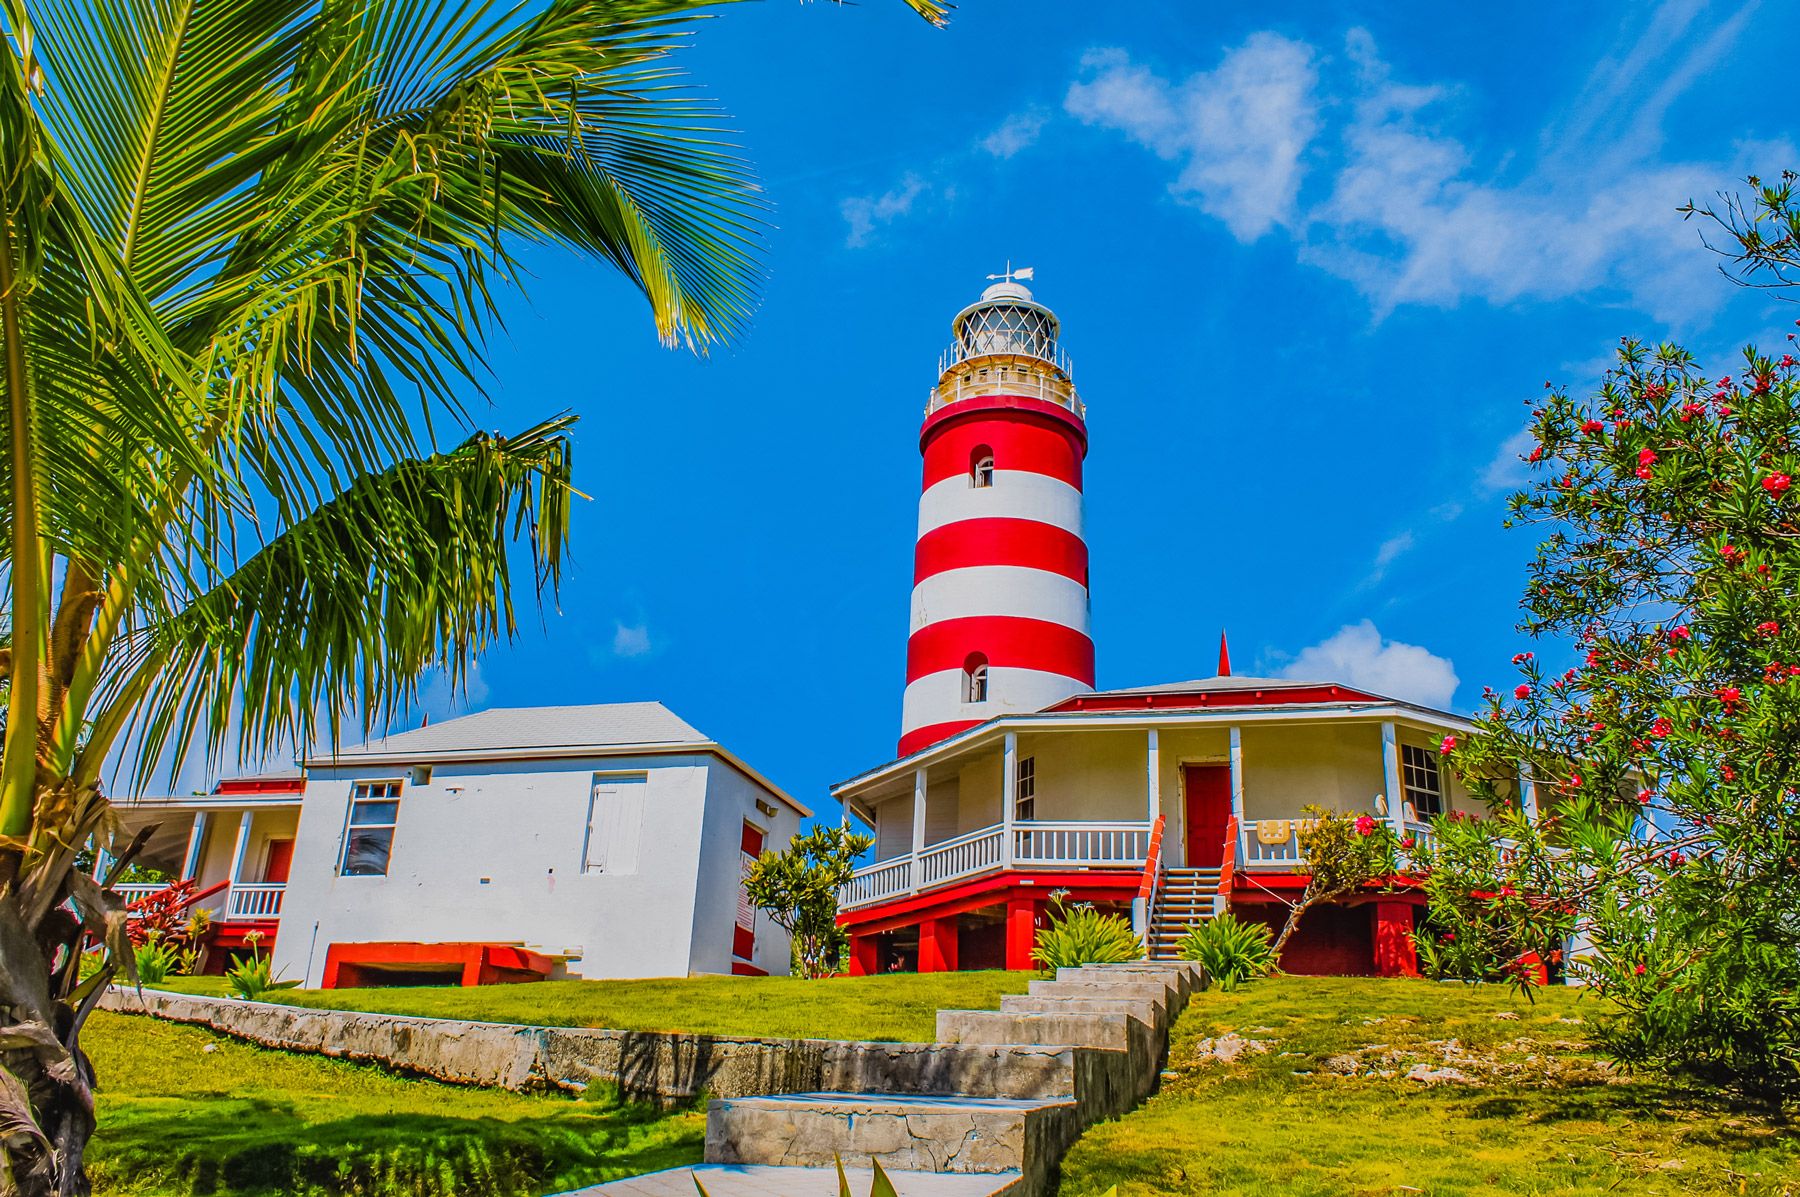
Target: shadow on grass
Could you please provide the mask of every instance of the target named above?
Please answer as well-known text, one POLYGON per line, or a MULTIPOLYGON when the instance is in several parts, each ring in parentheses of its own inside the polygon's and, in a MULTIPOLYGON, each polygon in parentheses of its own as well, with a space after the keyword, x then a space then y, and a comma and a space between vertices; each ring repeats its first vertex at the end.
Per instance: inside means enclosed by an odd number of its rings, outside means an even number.
POLYGON ((527 1197, 628 1175, 696 1162, 700 1158, 702 1133, 699 1118, 637 1105, 587 1107, 584 1103, 546 1104, 544 1117, 515 1120, 406 1113, 360 1114, 336 1120, 308 1117, 288 1102, 246 1098, 192 1105, 176 1100, 114 1113, 89 1158, 97 1193, 164 1193, 198 1197, 305 1197, 351 1193, 363 1197, 426 1197, 472 1193, 527 1197))

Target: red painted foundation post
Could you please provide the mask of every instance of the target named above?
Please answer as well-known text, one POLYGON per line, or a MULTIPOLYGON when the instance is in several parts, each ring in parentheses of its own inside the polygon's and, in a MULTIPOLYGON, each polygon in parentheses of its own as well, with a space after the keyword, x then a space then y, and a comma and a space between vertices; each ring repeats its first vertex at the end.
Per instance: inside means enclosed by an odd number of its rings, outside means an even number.
POLYGON ((861 976, 874 975, 878 970, 878 961, 879 953, 877 939, 872 935, 851 935, 850 940, 850 956, 849 971, 851 976, 861 976))
POLYGON ((918 973, 957 971, 958 965, 958 924, 955 916, 925 921, 919 928, 918 973))
POLYGON ((1374 965, 1377 975, 1415 977, 1419 975, 1415 946, 1411 934, 1413 927, 1413 907, 1405 902, 1376 902, 1374 906, 1374 965))
POLYGON ((1029 970, 1036 967, 1030 956, 1035 939, 1037 902, 1028 897, 1009 897, 1007 905, 1005 953, 1005 967, 1010 970, 1029 970))

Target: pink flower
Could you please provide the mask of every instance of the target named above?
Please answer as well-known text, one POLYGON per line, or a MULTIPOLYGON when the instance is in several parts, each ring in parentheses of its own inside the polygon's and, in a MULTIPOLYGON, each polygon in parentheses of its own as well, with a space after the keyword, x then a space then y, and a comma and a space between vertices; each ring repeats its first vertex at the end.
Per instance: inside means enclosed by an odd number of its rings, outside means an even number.
POLYGON ((1761 484, 1766 491, 1772 495, 1779 495, 1785 492, 1791 487, 1792 481, 1788 474, 1782 473, 1775 473, 1762 480, 1761 484))
POLYGON ((1667 860, 1670 867, 1678 868, 1686 863, 1686 857, 1678 850, 1673 850, 1668 853, 1667 860))
POLYGON ((1649 734, 1654 738, 1665 738, 1673 731, 1668 719, 1659 717, 1652 724, 1649 734))
POLYGON ((1594 419, 1585 420, 1580 429, 1585 433, 1592 434, 1596 434, 1604 431, 1604 426, 1602 422, 1594 419))
POLYGON ((1692 634, 1690 629, 1685 625, 1679 625, 1668 631, 1668 638, 1672 644, 1691 640, 1692 634))
POLYGON ((1416 847, 1416 840, 1414 836, 1408 835, 1401 840, 1400 845, 1403 849, 1410 850, 1416 847))
POLYGON ((1715 691, 1715 695, 1728 711, 1740 703, 1741 699, 1741 690, 1737 687, 1724 687, 1715 691))
POLYGON ((1441 755, 1448 755, 1457 747, 1457 738, 1453 735, 1445 735, 1441 741, 1439 750, 1441 755))
POLYGON ((1532 690, 1531 686, 1527 684, 1522 683, 1515 688, 1514 694, 1516 699, 1523 700, 1527 699, 1531 696, 1532 690))
POLYGON ((1366 837, 1373 834, 1376 825, 1374 819, 1368 815, 1361 815, 1355 821, 1354 826, 1358 835, 1366 837))
POLYGON ((1512 885, 1508 884, 1502 886, 1498 893, 1502 897, 1511 897, 1516 896, 1516 890, 1512 885))
POLYGON ((1765 636, 1773 636, 1779 634, 1780 630, 1780 625, 1774 621, 1768 621, 1758 624, 1755 630, 1765 636))
POLYGON ((1654 796, 1652 791, 1646 789, 1639 792, 1636 799, 1643 805, 1648 805, 1654 796))
POLYGON ((1635 974, 1641 976, 1646 974, 1646 966, 1641 963, 1635 966, 1635 974))

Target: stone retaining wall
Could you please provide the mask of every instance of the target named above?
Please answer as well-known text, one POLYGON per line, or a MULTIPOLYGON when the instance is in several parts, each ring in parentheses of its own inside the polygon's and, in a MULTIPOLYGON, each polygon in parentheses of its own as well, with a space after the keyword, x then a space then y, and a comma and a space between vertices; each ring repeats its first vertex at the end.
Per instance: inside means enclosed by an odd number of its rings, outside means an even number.
POLYGON ((720 1098, 826 1090, 932 1093, 989 1092, 996 1096, 1035 1097, 1069 1092, 1072 1068, 1098 1066, 1083 1053, 1060 1048, 1000 1048, 952 1044, 898 1044, 529 1026, 320 1009, 115 987, 102 998, 100 1008, 201 1026, 265 1047, 373 1063, 447 1082, 518 1090, 557 1089, 580 1092, 594 1085, 614 1087, 629 1098, 675 1103, 707 1095, 720 1098))

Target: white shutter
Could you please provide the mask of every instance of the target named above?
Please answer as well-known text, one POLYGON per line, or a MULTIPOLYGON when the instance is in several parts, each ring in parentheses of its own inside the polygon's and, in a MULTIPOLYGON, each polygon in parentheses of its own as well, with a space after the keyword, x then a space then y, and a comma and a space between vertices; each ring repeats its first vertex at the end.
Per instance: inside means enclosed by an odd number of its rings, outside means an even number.
POLYGON ((597 779, 593 788, 590 808, 585 871, 622 875, 637 873, 647 777, 613 777, 597 779))

